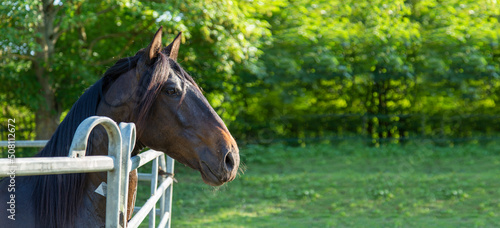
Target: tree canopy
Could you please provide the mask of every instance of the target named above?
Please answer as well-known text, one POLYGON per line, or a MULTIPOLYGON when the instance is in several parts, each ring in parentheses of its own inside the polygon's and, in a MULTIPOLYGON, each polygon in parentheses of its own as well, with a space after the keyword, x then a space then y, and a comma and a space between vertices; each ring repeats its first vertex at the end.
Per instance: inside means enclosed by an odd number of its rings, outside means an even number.
POLYGON ((84 90, 98 79, 103 72, 119 58, 132 55, 147 44, 156 28, 162 25, 166 28, 165 44, 179 32, 185 34, 181 48, 179 63, 199 82, 211 104, 226 122, 236 138, 252 141, 271 138, 319 138, 342 135, 364 135, 377 145, 383 138, 397 142, 413 136, 446 137, 467 137, 500 131, 499 109, 500 85, 500 2, 489 0, 394 0, 356 1, 352 0, 206 1, 171 1, 167 2, 123 0, 89 1, 5 1, 0 4, 1 20, 0 58, 1 74, 0 97, 5 107, 2 114, 6 116, 27 112, 36 113, 37 118, 25 118, 43 127, 47 119, 58 120, 84 90))

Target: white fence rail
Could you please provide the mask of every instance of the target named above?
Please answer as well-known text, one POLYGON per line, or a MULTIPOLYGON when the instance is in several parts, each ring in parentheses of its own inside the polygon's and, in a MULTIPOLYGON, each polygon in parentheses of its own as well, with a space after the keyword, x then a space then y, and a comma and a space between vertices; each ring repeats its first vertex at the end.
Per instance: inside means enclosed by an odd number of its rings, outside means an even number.
MULTIPOLYGON (((166 161, 164 153, 153 150, 149 150, 131 158, 130 153, 134 147, 135 139, 135 125, 131 123, 122 123, 118 125, 112 120, 106 117, 93 116, 86 119, 79 126, 76 132, 67 157, 58 157, 16 158, 12 160, 8 158, 0 158, 0 177, 9 176, 12 169, 17 177, 18 176, 99 172, 106 171, 108 176, 106 204, 106 227, 126 227, 133 228, 138 227, 149 213, 149 227, 155 227, 155 222, 156 215, 160 215, 159 227, 170 227, 173 177, 165 175, 158 175, 158 166, 168 174, 173 175, 174 171, 174 160, 167 156, 166 161), (152 160, 152 170, 150 174, 138 173, 139 181, 151 181, 151 196, 142 207, 135 207, 135 216, 127 223, 122 219, 126 219, 127 209, 128 183, 129 172, 142 166, 152 160), (88 138, 92 129, 99 125, 103 126, 106 130, 109 139, 108 156, 85 156, 88 138), (160 200, 160 209, 156 211, 156 204, 160 200)), ((6 147, 13 144, 17 147, 43 147, 48 141, 39 140, 35 141, 0 141, 0 147, 6 147)))

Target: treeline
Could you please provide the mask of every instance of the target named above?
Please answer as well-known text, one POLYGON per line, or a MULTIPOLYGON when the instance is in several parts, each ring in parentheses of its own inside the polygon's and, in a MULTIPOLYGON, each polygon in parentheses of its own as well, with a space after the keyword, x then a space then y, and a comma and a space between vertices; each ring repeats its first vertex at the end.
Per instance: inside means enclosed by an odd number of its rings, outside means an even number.
POLYGON ((254 138, 256 126, 260 126, 259 135, 279 135, 285 138, 313 139, 331 136, 338 138, 355 135, 369 138, 368 142, 400 142, 406 139, 425 138, 470 140, 487 138, 499 132, 500 79, 500 5, 491 1, 451 1, 292 1, 282 6, 278 12, 264 19, 271 24, 273 42, 263 47, 262 63, 265 73, 261 75, 248 73, 247 85, 243 90, 246 97, 245 110, 236 119, 241 134, 254 138))
MULTIPOLYGON (((53 23, 60 26, 52 53, 45 53, 38 35, 29 32, 45 28, 38 20, 37 5, 12 2, 2 4, 2 34, 6 34, 0 41, 2 70, 0 92, 5 117, 24 110, 39 114, 42 107, 52 104, 52 119, 60 118, 86 87, 93 83, 119 57, 132 55, 149 41, 152 33, 159 24, 167 28, 166 43, 178 31, 185 33, 180 62, 198 81, 212 105, 226 122, 236 138, 246 142, 282 139, 298 142, 308 139, 363 137, 373 144, 388 142, 403 142, 414 138, 457 139, 490 138, 500 132, 500 61, 500 2, 488 0, 400 0, 392 1, 384 0, 366 1, 346 0, 313 1, 309 0, 251 1, 173 1, 169 2, 109 0, 105 1, 79 1, 57 5, 53 23), (51 103, 37 91, 53 91, 51 103), (49 85, 35 73, 41 67, 49 85)), ((43 119, 28 117, 32 121, 43 123, 43 119)))

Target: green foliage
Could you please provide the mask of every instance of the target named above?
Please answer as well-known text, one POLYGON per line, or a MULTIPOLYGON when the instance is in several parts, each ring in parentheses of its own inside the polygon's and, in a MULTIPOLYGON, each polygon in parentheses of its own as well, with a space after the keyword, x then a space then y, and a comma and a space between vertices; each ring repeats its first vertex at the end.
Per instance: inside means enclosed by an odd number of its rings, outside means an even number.
POLYGON ((377 145, 383 140, 397 142, 409 137, 469 137, 480 132, 498 132, 499 129, 488 129, 488 124, 478 123, 473 118, 465 117, 457 121, 448 121, 457 115, 482 114, 491 115, 498 114, 498 103, 500 63, 499 43, 500 39, 499 8, 498 3, 487 1, 341 1, 314 1, 302 0, 280 5, 280 10, 264 17, 271 25, 272 39, 263 49, 262 60, 267 73, 247 84, 250 96, 245 104, 248 111, 237 118, 241 125, 232 124, 240 134, 249 139, 259 138, 265 130, 269 136, 298 138, 323 137, 321 132, 333 132, 337 135, 358 134, 374 139, 373 143, 377 145), (356 120, 346 124, 349 113, 361 114, 356 120), (325 119, 336 115, 340 116, 331 121, 325 119))
MULTIPOLYGON (((256 56, 260 53, 261 37, 269 34, 267 22, 250 17, 246 11, 254 9, 250 4, 244 4, 240 7, 237 2, 227 1, 218 2, 182 1, 169 2, 168 4, 149 1, 109 0, 105 1, 77 1, 49 3, 48 7, 37 1, 7 1, 2 3, 0 9, 2 20, 0 32, 7 35, 0 40, 0 62, 1 70, 0 79, 4 82, 0 86, 0 94, 10 105, 26 107, 33 112, 39 109, 40 103, 44 98, 39 91, 43 88, 35 75, 33 62, 41 62, 48 73, 44 75, 48 80, 50 85, 48 89, 54 93, 58 109, 52 111, 60 113, 70 108, 85 88, 94 83, 105 70, 119 58, 134 55, 136 51, 146 46, 155 30, 161 25, 166 28, 168 35, 164 37, 164 43, 169 42, 179 32, 184 32, 184 42, 179 62, 192 74, 199 79, 201 86, 207 90, 211 91, 209 99, 220 109, 224 108, 222 100, 238 90, 234 83, 237 78, 232 78, 235 69, 256 68, 256 56), (41 17, 43 7, 57 9, 54 22, 54 53, 45 52, 40 31, 43 24, 41 17)), ((234 118, 233 113, 226 114, 221 115, 227 119, 234 118)))
POLYGON ((207 98, 228 125, 236 138, 246 142, 268 142, 279 138, 300 144, 309 138, 347 137, 361 135, 374 145, 389 142, 402 142, 410 138, 438 138, 443 141, 453 138, 467 139, 477 135, 490 137, 500 131, 498 118, 500 97, 500 3, 493 1, 424 0, 324 1, 299 0, 261 1, 174 1, 167 2, 115 0, 97 1, 80 1, 56 2, 57 13, 54 20, 57 37, 53 53, 46 60, 38 54, 43 52, 39 1, 4 1, 0 6, 1 18, 0 33, 5 34, 0 40, 0 98, 19 109, 34 112, 40 108, 44 98, 39 92, 45 88, 35 74, 34 62, 42 62, 57 106, 53 112, 62 113, 70 107, 86 87, 95 82, 103 72, 119 58, 132 55, 147 44, 156 28, 163 24, 166 31, 164 43, 168 42, 181 30, 184 35, 179 61, 195 78, 206 92, 207 98))

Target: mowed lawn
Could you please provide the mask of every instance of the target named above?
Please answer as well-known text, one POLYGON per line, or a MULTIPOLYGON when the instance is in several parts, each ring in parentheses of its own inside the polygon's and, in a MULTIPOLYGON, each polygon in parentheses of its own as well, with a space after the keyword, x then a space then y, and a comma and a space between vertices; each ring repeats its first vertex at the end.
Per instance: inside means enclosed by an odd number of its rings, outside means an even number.
MULTIPOLYGON (((500 145, 477 145, 473 144, 450 147, 440 147, 427 143, 414 143, 407 145, 388 145, 377 148, 369 147, 355 141, 347 141, 336 145, 324 144, 316 144, 303 147, 292 147, 280 145, 260 146, 252 145, 241 147, 241 155, 246 167, 245 172, 234 181, 221 187, 215 188, 204 184, 198 172, 192 170, 176 162, 176 177, 179 182, 174 185, 174 195, 172 227, 500 227, 500 145)), ((149 194, 148 186, 144 184, 140 188, 139 199, 144 200, 149 194)))

